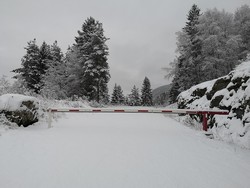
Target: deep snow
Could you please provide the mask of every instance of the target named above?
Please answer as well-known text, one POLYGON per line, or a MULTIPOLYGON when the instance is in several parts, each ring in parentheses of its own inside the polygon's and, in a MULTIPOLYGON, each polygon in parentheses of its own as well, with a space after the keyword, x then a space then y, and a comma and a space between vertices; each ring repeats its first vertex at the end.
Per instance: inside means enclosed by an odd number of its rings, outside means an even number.
POLYGON ((218 141, 209 139, 204 136, 204 132, 196 131, 184 126, 172 119, 161 114, 90 114, 73 113, 63 115, 54 122, 52 128, 48 130, 46 121, 35 126, 8 131, 0 137, 0 188, 66 188, 70 187, 79 188, 126 188, 130 187, 153 188, 180 187, 201 188, 233 188, 237 187, 246 188, 250 186, 250 151, 218 141))

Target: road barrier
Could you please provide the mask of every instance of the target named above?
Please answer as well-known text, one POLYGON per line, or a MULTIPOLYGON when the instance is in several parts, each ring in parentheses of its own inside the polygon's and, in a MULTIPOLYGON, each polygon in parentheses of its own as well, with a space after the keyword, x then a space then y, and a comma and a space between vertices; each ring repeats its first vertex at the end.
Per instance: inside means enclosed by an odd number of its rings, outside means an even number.
POLYGON ((83 108, 73 108, 69 109, 63 108, 49 108, 48 111, 49 115, 47 116, 49 117, 48 122, 48 128, 51 128, 52 120, 52 113, 63 112, 68 112, 87 113, 152 113, 171 114, 201 114, 203 117, 203 130, 206 131, 208 127, 207 124, 208 115, 227 115, 230 113, 226 110, 202 110, 182 109, 119 109, 99 108, 89 108, 91 109, 83 108))

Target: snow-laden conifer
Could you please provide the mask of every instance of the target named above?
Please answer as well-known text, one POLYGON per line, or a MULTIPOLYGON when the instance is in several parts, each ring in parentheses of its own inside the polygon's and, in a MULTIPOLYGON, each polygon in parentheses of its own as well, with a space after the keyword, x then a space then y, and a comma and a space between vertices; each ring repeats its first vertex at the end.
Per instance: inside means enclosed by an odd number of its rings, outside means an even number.
POLYGON ((91 100, 95 100, 98 102, 104 98, 107 94, 107 84, 110 78, 109 67, 107 61, 108 51, 108 47, 106 44, 107 39, 104 35, 104 31, 101 23, 95 20, 94 18, 90 17, 83 23, 81 31, 78 31, 78 35, 75 39, 75 46, 77 50, 77 62, 75 62, 79 64, 78 74, 77 78, 80 83, 80 87, 85 89, 80 90, 82 91, 81 95, 87 96, 91 100))
POLYGON ((153 104, 153 99, 151 86, 150 81, 146 76, 145 79, 144 79, 141 91, 141 104, 144 106, 152 106, 153 104))
POLYGON ((124 104, 125 100, 125 98, 123 94, 123 91, 120 85, 115 84, 111 98, 111 104, 115 105, 119 105, 124 104))
POLYGON ((141 105, 141 101, 139 91, 139 89, 134 85, 131 91, 131 95, 130 93, 127 100, 128 105, 133 106, 139 106, 141 105))

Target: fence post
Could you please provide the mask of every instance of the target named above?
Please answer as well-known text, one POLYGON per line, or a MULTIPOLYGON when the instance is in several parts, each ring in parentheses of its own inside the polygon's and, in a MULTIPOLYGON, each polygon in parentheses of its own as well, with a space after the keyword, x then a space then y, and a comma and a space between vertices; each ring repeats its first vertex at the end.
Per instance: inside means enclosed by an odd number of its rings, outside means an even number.
POLYGON ((48 128, 51 128, 52 120, 52 112, 51 107, 48 111, 48 128))
POLYGON ((203 114, 203 130, 206 131, 207 131, 207 115, 208 115, 205 111, 203 114))

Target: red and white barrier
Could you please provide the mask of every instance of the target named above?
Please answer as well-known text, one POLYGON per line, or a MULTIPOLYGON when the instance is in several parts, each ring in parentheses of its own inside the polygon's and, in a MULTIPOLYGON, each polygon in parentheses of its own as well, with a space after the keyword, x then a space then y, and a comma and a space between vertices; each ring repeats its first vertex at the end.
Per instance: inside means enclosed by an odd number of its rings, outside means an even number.
POLYGON ((69 112, 88 113, 149 113, 176 114, 202 114, 203 116, 203 130, 206 131, 207 131, 207 116, 210 115, 216 115, 214 114, 221 115, 227 115, 230 113, 226 110, 201 110, 181 109, 120 109, 100 108, 92 108, 88 109, 84 108, 74 108, 70 109, 64 108, 50 108, 49 110, 48 108, 49 118, 48 125, 49 129, 51 127, 52 119, 52 113, 63 112, 69 112))

